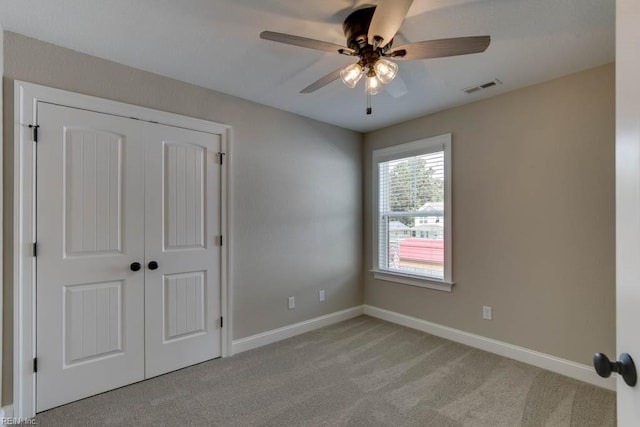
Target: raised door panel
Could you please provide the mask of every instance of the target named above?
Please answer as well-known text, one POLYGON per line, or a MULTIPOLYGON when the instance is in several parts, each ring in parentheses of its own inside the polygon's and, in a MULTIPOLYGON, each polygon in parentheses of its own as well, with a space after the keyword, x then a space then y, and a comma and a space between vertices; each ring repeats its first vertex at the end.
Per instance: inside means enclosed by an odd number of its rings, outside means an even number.
POLYGON ((63 291, 65 297, 63 310, 64 324, 64 361, 65 367, 91 360, 96 358, 110 356, 121 353, 123 349, 122 343, 123 307, 123 281, 113 281, 115 282, 97 283, 66 286, 63 291))
POLYGON ((202 147, 195 145, 164 142, 164 181, 165 185, 163 194, 165 219, 164 224, 164 251, 187 249, 204 248, 205 221, 205 162, 206 150, 202 147))
POLYGON ((65 255, 70 256, 92 255, 98 253, 121 253, 122 217, 121 213, 122 199, 122 153, 123 135, 115 133, 75 127, 64 129, 64 179, 65 205, 64 209, 65 221, 65 255))
POLYGON ((205 318, 206 309, 205 305, 206 299, 205 282, 206 284, 205 272, 194 272, 196 273, 164 275, 164 338, 165 342, 186 337, 205 332, 206 316, 205 318))

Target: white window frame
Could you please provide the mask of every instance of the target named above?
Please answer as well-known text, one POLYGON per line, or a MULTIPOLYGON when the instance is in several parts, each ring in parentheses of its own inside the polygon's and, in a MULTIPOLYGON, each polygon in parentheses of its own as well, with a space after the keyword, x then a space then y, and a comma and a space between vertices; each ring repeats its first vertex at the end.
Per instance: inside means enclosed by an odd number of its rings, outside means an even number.
POLYGON ((373 151, 372 173, 373 177, 373 204, 372 208, 373 216, 373 267, 371 271, 376 279, 409 285, 451 292, 454 283, 452 279, 452 202, 451 191, 452 186, 451 173, 452 166, 451 157, 451 134, 444 134, 373 151), (444 262, 444 280, 424 276, 387 270, 379 267, 379 171, 378 164, 382 162, 431 153, 437 151, 444 151, 444 207, 445 211, 444 220, 445 247, 444 262))

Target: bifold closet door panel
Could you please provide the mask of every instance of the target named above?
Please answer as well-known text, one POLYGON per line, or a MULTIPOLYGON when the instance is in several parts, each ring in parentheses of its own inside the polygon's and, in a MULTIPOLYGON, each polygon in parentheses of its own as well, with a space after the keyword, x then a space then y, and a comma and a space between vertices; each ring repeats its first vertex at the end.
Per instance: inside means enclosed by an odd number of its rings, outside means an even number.
POLYGON ((133 271, 131 265, 144 262, 144 155, 145 139, 144 126, 138 121, 61 106, 38 103, 39 141, 37 145, 37 244, 36 273, 37 277, 36 308, 38 370, 36 377, 37 412, 144 379, 144 270, 133 271))
POLYGON ((219 162, 220 136, 201 132, 150 123, 147 127, 145 193, 146 214, 145 223, 146 244, 145 253, 145 318, 146 376, 150 377, 221 356, 220 293, 220 166, 219 162))

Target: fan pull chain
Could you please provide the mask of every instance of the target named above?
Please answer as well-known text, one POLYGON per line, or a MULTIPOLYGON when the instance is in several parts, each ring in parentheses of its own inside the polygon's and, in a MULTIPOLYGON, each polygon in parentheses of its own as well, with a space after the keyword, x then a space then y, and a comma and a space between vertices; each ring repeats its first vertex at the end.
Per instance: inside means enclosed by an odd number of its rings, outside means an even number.
POLYGON ((371 100, 371 96, 368 92, 366 95, 366 113, 367 115, 371 115, 372 113, 371 100))

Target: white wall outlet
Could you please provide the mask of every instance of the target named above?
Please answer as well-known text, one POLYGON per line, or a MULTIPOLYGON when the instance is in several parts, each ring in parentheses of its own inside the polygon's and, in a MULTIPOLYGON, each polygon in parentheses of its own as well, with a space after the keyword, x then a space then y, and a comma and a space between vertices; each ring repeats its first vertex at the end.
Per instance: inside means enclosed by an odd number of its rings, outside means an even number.
POLYGON ((319 293, 319 301, 325 301, 325 290, 320 290, 319 293))
POLYGON ((483 319, 488 320, 492 320, 492 307, 490 306, 483 306, 483 319))
POLYGON ((295 298, 294 296, 290 296, 289 298, 288 296, 288 308, 290 309, 294 309, 295 307, 295 298))

